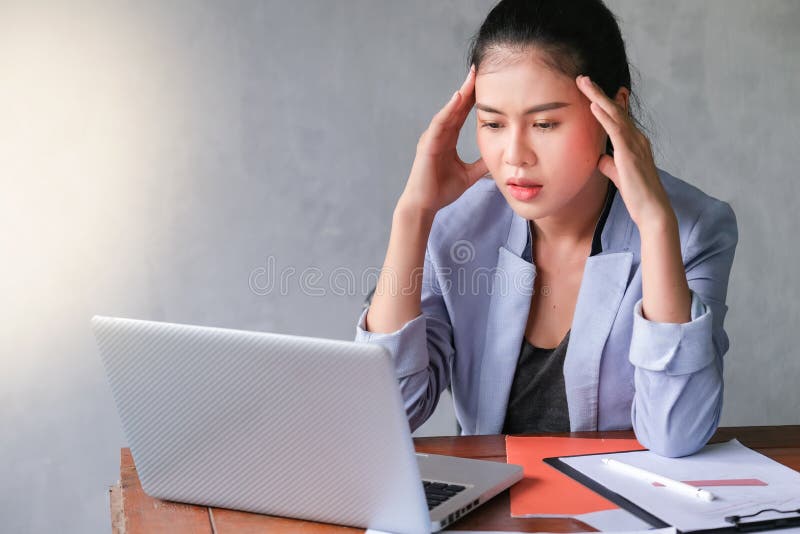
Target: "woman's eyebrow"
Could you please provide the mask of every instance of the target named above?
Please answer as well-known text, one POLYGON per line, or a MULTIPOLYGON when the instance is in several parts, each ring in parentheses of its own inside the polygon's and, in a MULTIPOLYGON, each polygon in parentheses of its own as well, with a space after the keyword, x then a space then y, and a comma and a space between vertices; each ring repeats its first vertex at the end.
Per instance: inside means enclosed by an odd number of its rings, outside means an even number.
MULTIPOLYGON (((548 103, 542 104, 529 108, 522 115, 528 115, 534 113, 556 109, 569 106, 569 103, 559 102, 552 102, 548 103)), ((486 105, 477 102, 475 106, 478 109, 488 113, 492 113, 506 116, 503 112, 486 105)))

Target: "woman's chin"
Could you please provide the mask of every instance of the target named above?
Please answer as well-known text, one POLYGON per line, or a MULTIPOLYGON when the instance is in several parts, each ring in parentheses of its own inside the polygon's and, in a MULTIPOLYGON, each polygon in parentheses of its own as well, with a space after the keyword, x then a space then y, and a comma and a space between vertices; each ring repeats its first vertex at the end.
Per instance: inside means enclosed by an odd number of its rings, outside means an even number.
POLYGON ((518 200, 509 194, 504 193, 504 197, 511 208, 516 214, 528 220, 538 219, 548 215, 549 211, 544 203, 535 203, 522 201, 518 200))

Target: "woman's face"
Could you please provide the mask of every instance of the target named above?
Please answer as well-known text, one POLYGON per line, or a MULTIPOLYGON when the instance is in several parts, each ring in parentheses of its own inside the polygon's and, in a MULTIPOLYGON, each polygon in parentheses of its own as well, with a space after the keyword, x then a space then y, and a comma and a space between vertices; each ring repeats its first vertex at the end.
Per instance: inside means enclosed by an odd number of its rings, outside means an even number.
POLYGON ((605 182, 600 182, 602 176, 597 168, 598 159, 605 150, 606 134, 589 109, 589 101, 581 92, 573 79, 548 67, 532 51, 525 58, 478 72, 475 89, 477 114, 477 142, 480 153, 498 187, 515 212, 529 220, 555 215, 568 215, 591 202, 605 182), (539 184, 540 188, 519 185, 539 184))

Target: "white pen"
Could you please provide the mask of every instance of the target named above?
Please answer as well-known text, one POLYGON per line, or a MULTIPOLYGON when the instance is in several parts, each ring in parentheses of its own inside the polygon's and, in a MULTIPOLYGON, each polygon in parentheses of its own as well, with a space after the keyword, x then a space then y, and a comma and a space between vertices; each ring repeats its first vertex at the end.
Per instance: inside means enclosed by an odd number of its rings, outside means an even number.
POLYGON ((713 501, 715 498, 714 494, 707 490, 695 487, 685 483, 671 479, 619 461, 614 459, 603 458, 602 462, 614 470, 651 483, 655 482, 660 484, 669 489, 685 495, 707 501, 713 501))

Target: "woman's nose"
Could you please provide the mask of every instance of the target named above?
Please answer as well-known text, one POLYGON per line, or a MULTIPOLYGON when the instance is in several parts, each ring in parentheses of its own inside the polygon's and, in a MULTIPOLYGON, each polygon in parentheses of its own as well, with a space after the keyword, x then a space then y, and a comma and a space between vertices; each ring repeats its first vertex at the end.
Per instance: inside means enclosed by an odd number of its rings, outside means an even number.
POLYGON ((511 128, 508 144, 505 151, 505 163, 510 166, 533 166, 536 162, 536 155, 533 149, 529 144, 524 132, 519 129, 511 128))

